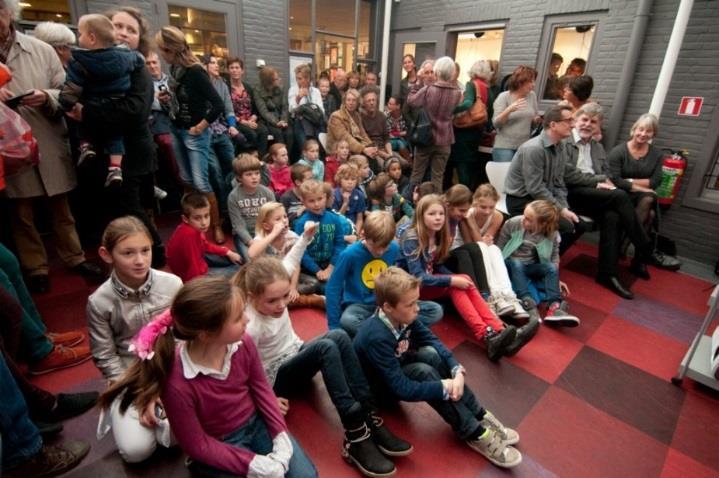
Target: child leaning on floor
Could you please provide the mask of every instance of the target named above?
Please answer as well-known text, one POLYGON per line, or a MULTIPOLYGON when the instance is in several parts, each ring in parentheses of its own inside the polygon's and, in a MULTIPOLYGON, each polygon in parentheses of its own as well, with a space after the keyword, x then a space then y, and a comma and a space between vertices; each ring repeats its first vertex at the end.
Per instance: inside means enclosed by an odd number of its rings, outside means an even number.
POLYGON ((465 370, 444 345, 421 321, 417 321, 420 280, 397 267, 391 267, 375 278, 375 290, 378 307, 377 312, 362 324, 354 341, 354 347, 371 383, 388 392, 395 399, 407 401, 427 401, 452 428, 458 437, 497 466, 509 468, 519 465, 523 459, 520 452, 513 447, 519 440, 518 432, 503 426, 496 417, 482 407, 464 381, 465 370))
POLYGON ((291 166, 290 170, 293 187, 280 197, 280 201, 284 207, 288 215, 289 223, 292 228, 296 219, 304 212, 304 208, 300 194, 299 188, 302 183, 307 180, 312 179, 312 172, 310 168, 301 164, 295 164, 291 166))
MULTIPOLYGON (((90 344, 95 365, 110 383, 118 381, 126 371, 138 358, 131 352, 131 339, 157 314, 170 307, 173 298, 182 285, 182 281, 177 276, 162 271, 151 269, 152 251, 152 239, 145 225, 135 217, 127 216, 113 220, 106 228, 103 234, 99 255, 112 269, 111 277, 89 296, 86 311, 90 344)), ((100 439, 111 429, 120 455, 125 461, 133 463, 143 461, 153 453, 158 443, 166 447, 170 446, 169 422, 155 415, 155 407, 162 404, 157 399, 148 402, 146 407, 138 407, 130 401, 125 406, 125 413, 120 412, 122 399, 116 399, 102 410, 96 436, 100 439)))
MULTIPOLYGON (((444 200, 441 196, 431 194, 420 199, 412 224, 401 236, 400 247, 407 270, 422 281, 422 297, 429 300, 448 295, 460 316, 465 320, 476 338, 486 344, 488 357, 494 361, 499 359, 507 348, 515 342, 517 330, 512 326, 507 326, 489 309, 472 280, 467 275, 451 273, 444 264, 448 254, 451 241, 444 200)), ((521 348, 524 343, 515 345, 521 348)))
MULTIPOLYGON (((390 213, 383 211, 375 211, 367 215, 361 234, 362 239, 346 248, 340 255, 326 288, 327 315, 328 325, 331 330, 341 326, 351 337, 355 335, 360 324, 374 313, 377 307, 374 290, 374 280, 377 275, 396 263, 400 256, 399 245, 393 241, 395 230, 395 223, 390 213)), ((427 327, 441 320, 443 313, 442 307, 432 301, 420 301, 420 319, 427 327)))
POLYGON ((559 237, 558 228, 560 215, 558 209, 547 200, 535 200, 527 205, 522 216, 516 216, 505 222, 496 244, 502 251, 513 287, 523 306, 532 316, 538 316, 537 305, 530 291, 530 280, 543 285, 548 307, 543 323, 561 326, 574 327, 580 325, 580 319, 567 312, 567 304, 562 300, 559 276, 559 237))
POLYGON ((364 475, 374 477, 391 476, 395 471, 395 465, 384 456, 403 456, 412 452, 412 445, 394 436, 384 425, 381 418, 377 415, 375 401, 354 350, 349 336, 342 330, 333 330, 305 344, 297 335, 292 326, 287 307, 290 288, 290 276, 277 258, 262 257, 244 267, 232 280, 242 292, 247 304, 245 312, 250 322, 246 330, 256 344, 265 372, 277 395, 280 407, 285 414, 289 409, 287 398, 306 388, 318 371, 322 373, 323 380, 345 430, 345 438, 342 454, 347 461, 356 465, 364 475))
POLYGON ((260 184, 260 171, 263 165, 256 157, 246 154, 242 154, 233 161, 233 167, 238 183, 228 196, 228 212, 231 222, 235 247, 245 263, 249 260, 248 249, 252 243, 255 232, 255 223, 260 207, 267 202, 275 201, 275 194, 268 188, 260 184))
POLYGON ((177 274, 185 283, 195 277, 207 274, 221 274, 229 276, 237 271, 238 266, 242 261, 240 255, 228 248, 209 243, 205 235, 210 226, 210 204, 205 194, 195 192, 191 192, 184 195, 181 201, 182 213, 182 222, 176 229, 167 244, 167 262, 172 272, 177 274))
POLYGON ((289 299, 289 307, 305 307, 324 308, 325 302, 323 297, 316 294, 318 290, 318 280, 313 276, 300 273, 300 262, 308 244, 313 238, 318 225, 309 221, 305 222, 303 234, 299 235, 289 229, 288 218, 283 206, 276 202, 268 202, 261 207, 256 224, 256 235, 249 251, 250 260, 254 260, 265 255, 277 257, 281 260, 291 278, 291 287, 289 299))
POLYGON ((314 240, 307 248, 301 261, 302 271, 316 277, 320 282, 320 290, 324 293, 324 287, 340 254, 345 247, 344 236, 344 227, 338 215, 326 208, 327 198, 322 182, 310 179, 301 184, 300 191, 305 211, 297 220, 293 229, 298 235, 304 232, 304 224, 309 221, 319 224, 314 240))
POLYGON ((299 445, 289 434, 276 398, 267 380, 254 342, 244 333, 247 323, 241 294, 227 279, 219 277, 201 277, 184 285, 173 300, 172 307, 147 324, 132 341, 139 359, 126 374, 100 397, 100 405, 107 407, 117 399, 121 399, 120 412, 125 413, 130 402, 142 411, 160 396, 177 442, 192 461, 189 466, 192 472, 202 476, 231 475, 273 477, 316 477, 316 469, 299 445))

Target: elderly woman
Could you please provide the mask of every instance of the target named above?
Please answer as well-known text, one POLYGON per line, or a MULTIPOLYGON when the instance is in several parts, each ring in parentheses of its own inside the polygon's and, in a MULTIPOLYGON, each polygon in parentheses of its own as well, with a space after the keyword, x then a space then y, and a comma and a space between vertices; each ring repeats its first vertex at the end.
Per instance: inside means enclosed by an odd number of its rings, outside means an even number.
POLYGON ((66 25, 54 22, 42 22, 35 26, 33 33, 36 38, 47 43, 54 48, 61 62, 65 68, 72 57, 71 54, 71 47, 75 45, 76 41, 75 34, 66 25))
POLYGON ((508 81, 508 91, 503 92, 494 100, 492 122, 497 131, 492 154, 494 162, 510 162, 519 146, 530 138, 533 125, 541 121, 538 110, 537 98, 534 90, 537 73, 533 68, 519 65, 514 71, 508 81))
MULTIPOLYGON (((631 128, 629 141, 618 145, 609 152, 607 159, 609 170, 609 177, 615 186, 628 192, 634 204, 640 222, 648 233, 651 233, 657 219, 655 215, 657 194, 656 190, 662 180, 662 151, 650 143, 658 131, 658 118, 652 114, 647 113, 640 116, 631 128)), ((675 258, 655 252, 651 260, 654 265, 676 271, 680 265, 679 261, 675 258)))
POLYGON ((4 87, 0 88, 0 102, 20 94, 30 92, 21 102, 17 110, 31 127, 43 159, 38 165, 7 178, 6 192, 11 201, 12 212, 9 220, 21 265, 28 276, 30 289, 39 292, 45 292, 49 289, 48 258, 43 242, 35 225, 34 208, 36 203, 42 203, 44 209, 49 214, 51 227, 55 237, 54 245, 62 262, 75 271, 87 277, 99 280, 103 278, 99 267, 86 261, 75 226, 75 221, 69 207, 67 195, 76 185, 76 178, 66 137, 67 131, 58 100, 59 90, 64 83, 65 73, 57 54, 50 45, 14 30, 13 22, 19 10, 17 1, 0 0, 0 63, 6 64, 13 73, 13 79, 4 87))
MULTIPOLYGON (((481 127, 459 128, 454 128, 455 142, 452 146, 450 157, 445 177, 445 186, 449 187, 451 183, 452 171, 456 168, 459 182, 474 191, 478 185, 488 181, 485 171, 486 160, 478 150, 485 130, 488 125, 481 125, 481 127)), ((469 110, 476 101, 481 101, 487 109, 488 119, 492 116, 491 106, 492 104, 489 84, 494 73, 489 62, 485 60, 479 60, 472 65, 469 71, 471 80, 466 83, 463 101, 455 108, 455 114, 469 110)))
POLYGON ((411 186, 421 184, 428 167, 431 171, 431 181, 436 191, 441 191, 445 169, 452 145, 455 139, 452 124, 454 109, 461 102, 462 92, 451 82, 455 72, 455 62, 450 58, 445 56, 437 60, 434 64, 433 72, 431 76, 423 69, 418 82, 412 86, 407 102, 409 106, 416 108, 424 108, 432 124, 432 144, 424 146, 417 146, 410 182, 411 186), (432 81, 435 76, 437 81, 432 81))
POLYGON ((358 91, 354 89, 349 89, 345 94, 340 109, 336 111, 332 114, 328 123, 328 128, 327 147, 328 151, 335 151, 336 145, 339 141, 344 140, 348 142, 351 154, 363 154, 370 158, 376 156, 377 150, 372 141, 367 134, 363 126, 360 114, 358 110, 360 96, 358 91))
POLYGON ((287 147, 288 151, 291 151, 292 145, 292 133, 289 127, 289 113, 287 95, 283 87, 279 73, 276 69, 266 66, 259 73, 260 84, 255 97, 257 108, 262 122, 267 129, 269 134, 273 136, 275 142, 284 143, 287 147))

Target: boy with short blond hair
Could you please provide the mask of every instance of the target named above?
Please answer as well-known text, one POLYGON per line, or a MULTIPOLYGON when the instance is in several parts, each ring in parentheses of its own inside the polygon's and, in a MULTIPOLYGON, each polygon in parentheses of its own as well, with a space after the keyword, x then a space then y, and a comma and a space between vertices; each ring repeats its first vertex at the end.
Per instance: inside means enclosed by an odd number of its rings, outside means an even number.
POLYGON ((281 196, 280 201, 287 213, 289 222, 291 227, 293 226, 295 221, 304 211, 304 207, 300 195, 299 186, 305 181, 313 177, 311 168, 302 164, 297 163, 291 166, 290 173, 293 187, 281 196))
POLYGON ((361 229, 364 218, 364 214, 367 208, 367 199, 363 191, 358 187, 359 171, 355 165, 351 164, 344 164, 339 167, 335 176, 335 182, 338 186, 334 189, 333 198, 333 209, 346 217, 353 222, 357 230, 361 229))
MULTIPOLYGON (((361 234, 362 239, 346 248, 340 255, 326 288, 326 302, 328 325, 330 329, 341 327, 351 336, 355 335, 360 324, 374 314, 376 309, 375 288, 375 277, 389 267, 394 265, 400 256, 399 245, 393 241, 395 230, 395 221, 387 211, 375 211, 367 214, 361 234)), ((419 305, 421 319, 427 326, 441 320, 443 313, 442 307, 433 302, 421 301, 419 305)))
POLYGON ((362 324, 354 341, 354 347, 370 382, 377 384, 399 400, 412 401, 427 401, 452 428, 456 435, 498 467, 511 468, 521 464, 522 454, 512 446, 520 440, 517 432, 504 426, 493 414, 482 407, 464 381, 465 370, 444 345, 417 317, 420 280, 397 267, 391 267, 374 279, 378 311, 362 324))
POLYGON ((264 204, 275 200, 275 194, 268 188, 260 184, 262 164, 255 156, 248 154, 241 154, 233 162, 233 168, 238 184, 230 193, 228 197, 228 213, 232 226, 234 245, 245 263, 249 260, 248 250, 254 239, 256 222, 260 207, 264 204))
POLYGON ((207 274, 221 274, 229 276, 238 270, 237 264, 241 263, 240 255, 226 247, 213 244, 208 241, 205 235, 210 226, 210 203, 203 193, 193 192, 184 195, 181 201, 182 213, 182 221, 176 229, 167 244, 167 261, 171 270, 185 282, 189 281, 195 277, 207 274))
POLYGON ((306 221, 312 221, 319 224, 315 237, 304 253, 301 263, 302 271, 318 278, 323 292, 325 283, 329 278, 335 264, 345 246, 342 222, 337 214, 326 208, 327 199, 322 182, 312 179, 302 182, 299 188, 305 210, 295 223, 294 229, 297 234, 303 234, 306 221))

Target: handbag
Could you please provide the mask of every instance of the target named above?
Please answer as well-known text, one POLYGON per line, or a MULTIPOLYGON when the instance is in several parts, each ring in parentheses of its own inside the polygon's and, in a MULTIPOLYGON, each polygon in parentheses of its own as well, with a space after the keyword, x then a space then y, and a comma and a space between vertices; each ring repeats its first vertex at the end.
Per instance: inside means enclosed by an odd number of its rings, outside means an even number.
POLYGON ((488 120, 488 115, 486 106, 482 100, 477 82, 475 80, 476 96, 475 101, 469 109, 456 115, 453 120, 453 126, 457 128, 461 128, 480 127, 486 124, 488 120))
POLYGON ((297 107, 297 115, 299 115, 301 119, 308 121, 311 125, 318 128, 323 125, 325 120, 324 113, 318 104, 313 103, 311 98, 312 88, 309 89, 310 93, 307 97, 309 103, 302 104, 297 107))
MULTIPOLYGON (((433 143, 432 126, 431 121, 424 107, 419 109, 417 117, 409 129, 408 134, 409 141, 416 146, 428 146, 433 143)), ((425 98, 429 87, 425 91, 425 98)))
POLYGON ((32 135, 32 130, 28 123, 18 114, 0 101, 0 158, 3 162, 4 168, 4 173, 6 177, 18 173, 26 168, 34 166, 39 163, 39 155, 37 143, 35 139, 32 135))

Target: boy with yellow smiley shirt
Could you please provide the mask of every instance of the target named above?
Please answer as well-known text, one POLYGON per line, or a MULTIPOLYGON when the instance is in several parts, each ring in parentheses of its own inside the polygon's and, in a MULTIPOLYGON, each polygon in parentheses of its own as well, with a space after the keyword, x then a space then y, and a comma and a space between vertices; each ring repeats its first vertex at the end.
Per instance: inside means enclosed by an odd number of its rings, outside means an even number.
MULTIPOLYGON (((399 245, 393 240, 395 233, 395 222, 391 214, 385 211, 373 211, 366 216, 360 234, 362 239, 346 248, 340 255, 335 265, 325 290, 328 325, 330 329, 341 327, 352 337, 356 334, 359 325, 374 314, 377 307, 376 303, 374 279, 387 268, 394 265, 400 256, 399 245)), ((428 326, 441 320, 443 313, 442 307, 436 303, 428 301, 420 301, 419 305, 420 309, 418 319, 428 326)))

